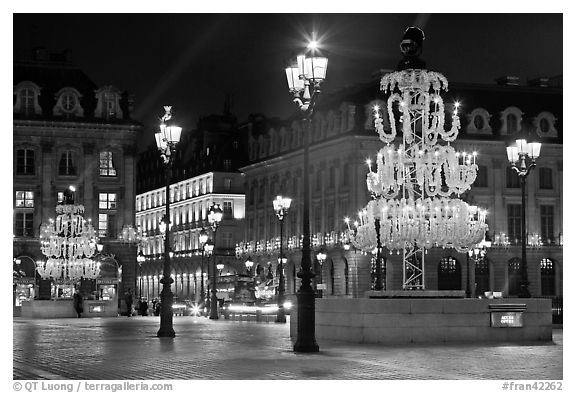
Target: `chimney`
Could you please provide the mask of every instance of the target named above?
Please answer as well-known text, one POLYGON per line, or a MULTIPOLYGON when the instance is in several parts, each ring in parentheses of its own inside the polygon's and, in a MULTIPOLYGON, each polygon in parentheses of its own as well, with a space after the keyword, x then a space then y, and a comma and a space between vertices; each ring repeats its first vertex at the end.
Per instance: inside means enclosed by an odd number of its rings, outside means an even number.
POLYGON ((497 78, 496 81, 497 84, 503 86, 518 86, 519 84, 519 77, 515 76, 502 76, 504 77, 497 78))
POLYGON ((33 60, 36 61, 44 61, 48 60, 48 51, 43 47, 35 47, 33 51, 33 60))
POLYGON ((528 82, 528 86, 537 87, 548 87, 549 85, 549 78, 547 77, 537 77, 539 78, 530 79, 526 82, 528 82))

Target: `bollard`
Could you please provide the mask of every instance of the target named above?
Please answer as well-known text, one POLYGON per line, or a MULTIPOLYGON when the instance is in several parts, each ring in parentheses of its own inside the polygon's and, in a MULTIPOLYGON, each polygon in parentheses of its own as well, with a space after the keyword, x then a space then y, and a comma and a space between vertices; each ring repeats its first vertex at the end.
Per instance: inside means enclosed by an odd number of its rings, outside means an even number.
POLYGON ((262 315, 262 311, 260 310, 256 310, 256 322, 260 322, 261 320, 262 315))

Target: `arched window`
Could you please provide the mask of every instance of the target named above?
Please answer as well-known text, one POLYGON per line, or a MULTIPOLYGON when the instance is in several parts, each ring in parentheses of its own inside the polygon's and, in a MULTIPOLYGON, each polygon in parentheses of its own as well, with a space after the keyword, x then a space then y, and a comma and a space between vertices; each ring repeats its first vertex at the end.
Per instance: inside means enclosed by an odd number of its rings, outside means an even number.
POLYGON ((541 285, 541 296, 555 296, 555 272, 554 265, 553 261, 547 258, 545 258, 540 261, 541 285))
POLYGON ((330 271, 331 289, 331 295, 334 295, 335 293, 335 287, 334 268, 334 264, 332 260, 330 262, 330 271))
POLYGON ((508 294, 511 296, 516 296, 519 294, 520 290, 521 271, 520 268, 521 261, 518 257, 511 259, 508 263, 508 294))
POLYGON ((348 263, 346 259, 344 259, 344 278, 345 290, 344 292, 347 296, 349 293, 349 268, 348 263))
POLYGON ((518 131, 517 126, 517 118, 515 114, 514 114, 511 113, 506 116, 506 122, 508 133, 514 133, 518 131))
POLYGON ((478 298, 478 296, 483 296, 485 292, 490 291, 489 278, 489 263, 488 259, 484 257, 476 261, 475 262, 475 294, 478 298))
POLYGON ((481 130, 485 127, 484 126, 485 122, 483 117, 479 115, 476 115, 474 118, 474 125, 476 129, 481 130))
POLYGON ((461 290, 462 286, 461 277, 461 269, 460 265, 458 261, 452 257, 446 257, 441 260, 438 266, 438 290, 461 290))

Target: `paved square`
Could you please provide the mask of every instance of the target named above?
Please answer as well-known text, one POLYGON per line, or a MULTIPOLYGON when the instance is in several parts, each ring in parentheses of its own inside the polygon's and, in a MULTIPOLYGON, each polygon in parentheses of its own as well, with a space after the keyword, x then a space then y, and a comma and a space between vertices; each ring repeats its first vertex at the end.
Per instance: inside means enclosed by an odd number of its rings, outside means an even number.
POLYGON ((174 379, 178 380, 203 379, 233 380, 238 379, 268 380, 273 379, 366 379, 395 380, 462 379, 561 380, 563 376, 563 337, 561 329, 554 330, 553 343, 546 344, 426 345, 391 346, 329 342, 319 341, 321 353, 311 354, 294 353, 289 335, 289 324, 245 322, 220 319, 215 321, 201 317, 174 317, 174 327, 177 336, 173 339, 155 337, 159 326, 159 317, 36 320, 13 318, 13 379, 80 379, 93 380, 174 379))

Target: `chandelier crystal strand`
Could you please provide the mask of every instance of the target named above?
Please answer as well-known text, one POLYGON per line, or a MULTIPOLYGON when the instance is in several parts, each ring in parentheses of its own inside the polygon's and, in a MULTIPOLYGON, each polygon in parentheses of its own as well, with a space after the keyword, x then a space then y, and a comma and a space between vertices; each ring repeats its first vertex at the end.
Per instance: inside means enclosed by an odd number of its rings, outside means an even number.
POLYGON ((380 88, 389 94, 387 105, 389 131, 385 129, 380 107, 374 106, 374 125, 381 141, 387 144, 376 153, 376 172, 372 171, 371 160, 367 161, 369 169, 366 181, 367 187, 372 199, 359 213, 359 224, 354 231, 350 231, 350 241, 357 248, 370 253, 376 246, 375 222, 379 219, 381 244, 390 250, 403 251, 404 289, 424 289, 424 262, 425 250, 434 247, 449 247, 463 253, 482 239, 487 229, 485 221, 486 212, 475 206, 470 206, 456 197, 469 190, 477 175, 476 153, 458 152, 450 145, 457 137, 460 126, 457 102, 454 106, 450 127, 445 130, 445 107, 440 92, 448 87, 448 80, 440 73, 417 69, 407 69, 382 76, 380 88), (393 145, 399 129, 402 133, 401 142, 397 148, 393 145))
POLYGON ((50 219, 49 223, 41 225, 41 251, 47 258, 46 262, 38 262, 37 267, 38 272, 44 280, 51 278, 59 281, 70 282, 78 282, 81 278, 94 279, 100 275, 100 263, 92 259, 95 253, 96 233, 92 225, 83 218, 84 206, 72 204, 65 204, 56 206, 56 220, 50 219))

